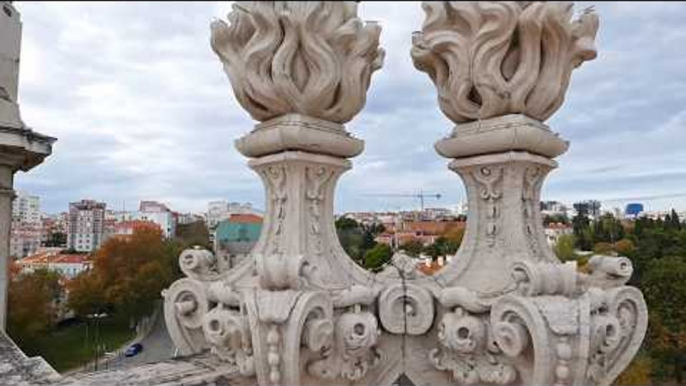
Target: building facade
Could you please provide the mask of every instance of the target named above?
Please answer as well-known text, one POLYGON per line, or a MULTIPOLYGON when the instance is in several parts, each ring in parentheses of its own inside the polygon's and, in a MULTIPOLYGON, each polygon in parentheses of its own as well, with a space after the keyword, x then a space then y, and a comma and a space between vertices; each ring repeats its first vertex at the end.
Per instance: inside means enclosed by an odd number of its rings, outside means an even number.
POLYGON ((165 238, 171 238, 175 236, 176 232, 176 220, 177 216, 165 204, 154 201, 140 201, 139 211, 134 216, 133 220, 153 222, 159 226, 162 231, 165 238))
POLYGON ((28 192, 18 191, 16 196, 12 204, 12 218, 14 222, 28 223, 37 224, 41 222, 40 198, 37 196, 26 193, 28 192))
POLYGON ((230 267, 237 265, 252 249, 258 240, 262 229, 262 217, 251 214, 235 214, 219 223, 214 233, 214 247, 216 256, 229 262, 230 267))
POLYGON ((90 200, 82 200, 79 202, 70 203, 69 210, 69 221, 67 239, 68 248, 81 252, 90 252, 99 248, 105 240, 105 219, 106 203, 90 200))
POLYGON ((235 214, 251 214, 261 216, 262 213, 253 208, 251 203, 247 203, 229 202, 225 200, 221 200, 217 201, 212 201, 208 203, 207 220, 207 225, 209 229, 215 229, 220 222, 227 219, 235 214))
POLYGON ((17 222, 13 221, 12 224, 10 236, 10 256, 14 259, 22 259, 35 253, 42 246, 42 228, 41 223, 33 223, 17 222))

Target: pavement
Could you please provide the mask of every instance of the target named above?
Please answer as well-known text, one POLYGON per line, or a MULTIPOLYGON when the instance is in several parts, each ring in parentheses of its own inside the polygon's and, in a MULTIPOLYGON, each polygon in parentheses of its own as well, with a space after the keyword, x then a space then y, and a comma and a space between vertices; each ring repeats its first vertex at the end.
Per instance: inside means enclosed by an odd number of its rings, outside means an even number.
POLYGON ((175 353, 175 347, 167 331, 163 314, 161 311, 157 316, 155 323, 150 333, 141 340, 135 342, 142 344, 143 350, 138 354, 132 357, 125 357, 124 352, 133 342, 126 346, 121 348, 115 352, 110 354, 111 359, 106 361, 99 366, 100 369, 111 369, 126 368, 154 362, 158 362, 173 358, 175 353))

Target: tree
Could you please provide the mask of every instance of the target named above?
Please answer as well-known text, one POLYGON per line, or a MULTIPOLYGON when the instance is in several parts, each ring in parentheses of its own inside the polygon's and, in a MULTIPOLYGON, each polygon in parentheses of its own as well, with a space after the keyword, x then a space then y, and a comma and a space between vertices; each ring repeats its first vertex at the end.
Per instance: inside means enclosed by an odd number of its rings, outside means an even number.
POLYGON ((414 257, 418 257, 421 253, 424 247, 423 243, 417 239, 413 239, 409 241, 400 246, 400 249, 404 250, 408 255, 414 257))
POLYGON ((635 249, 635 246, 633 242, 629 239, 625 238, 615 243, 614 248, 619 254, 623 256, 627 256, 632 255, 635 249))
POLYGON ((613 244, 606 242, 599 242, 594 245, 593 250, 594 254, 605 255, 611 255, 614 251, 614 249, 613 244))
POLYGON ((453 227, 449 229, 442 235, 442 236, 459 247, 461 244, 464 237, 465 232, 465 228, 463 227, 453 227))
POLYGON ((169 286, 176 276, 176 270, 179 246, 163 242, 161 230, 155 227, 136 227, 130 238, 110 238, 95 254, 93 269, 77 279, 72 289, 75 299, 72 304, 77 307, 79 313, 86 314, 93 310, 107 309, 133 320, 138 320, 150 313, 155 302, 161 299, 161 290, 169 286), (83 293, 96 290, 98 294, 83 293))
POLYGON ((103 285, 98 276, 90 273, 90 271, 84 271, 69 282, 67 286, 69 291, 69 295, 67 304, 70 309, 74 311, 77 316, 84 317, 90 314, 105 312, 107 307, 107 303, 104 296, 105 290, 103 285))
POLYGON ((572 233, 568 235, 562 235, 558 238, 557 242, 554 247, 554 251, 556 255, 560 260, 564 262, 569 261, 575 261, 579 258, 574 249, 575 241, 575 237, 572 233))
POLYGON ((175 239, 179 241, 183 246, 183 248, 189 248, 198 245, 211 250, 212 248, 210 241, 210 236, 209 231, 204 221, 196 221, 196 222, 185 224, 179 224, 176 229, 176 234, 175 239))
POLYGON ((18 273, 14 274, 10 281, 8 290, 8 317, 7 324, 8 332, 20 346, 31 348, 36 337, 44 333, 54 326, 56 309, 56 302, 61 296, 61 288, 59 284, 60 276, 55 271, 40 270, 30 273, 18 273))
POLYGON ((589 218, 583 214, 579 214, 573 218, 572 222, 573 226, 573 231, 575 238, 576 243, 575 246, 580 249, 588 251, 592 249, 593 245, 593 236, 591 231, 590 222, 589 218))
POLYGON ((684 258, 674 257, 667 257, 650 261, 641 284, 648 307, 651 312, 649 334, 649 350, 652 356, 659 360, 655 363, 667 380, 672 380, 680 384, 685 380, 686 368, 686 309, 686 262, 684 258))
POLYGON ((381 243, 366 252, 364 260, 364 267, 368 269, 376 272, 382 269, 384 264, 388 263, 391 259, 392 255, 392 251, 389 245, 381 243))
POLYGON ((626 386, 649 385, 653 384, 651 377, 651 360, 648 356, 644 355, 638 355, 627 368, 620 375, 615 382, 614 385, 619 386, 626 386))
POLYGON ((335 225, 337 233, 341 245, 348 255, 360 265, 364 266, 364 257, 365 251, 362 247, 364 237, 363 232, 358 222, 353 219, 342 217, 335 221, 335 225))

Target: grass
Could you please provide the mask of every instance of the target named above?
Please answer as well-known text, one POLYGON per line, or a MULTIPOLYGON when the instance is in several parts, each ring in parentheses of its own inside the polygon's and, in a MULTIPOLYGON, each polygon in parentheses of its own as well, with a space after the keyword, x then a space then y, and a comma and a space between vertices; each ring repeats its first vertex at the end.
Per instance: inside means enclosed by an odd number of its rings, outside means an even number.
MULTIPOLYGON (((31 344, 22 348, 28 356, 41 356, 55 368, 59 373, 82 366, 94 360, 95 344, 95 321, 91 321, 88 325, 85 321, 77 321, 69 324, 60 326, 46 335, 32 340, 31 344)), ((135 337, 135 331, 129 328, 128 321, 120 318, 106 318, 100 321, 98 342, 105 347, 105 351, 112 351, 135 337)))

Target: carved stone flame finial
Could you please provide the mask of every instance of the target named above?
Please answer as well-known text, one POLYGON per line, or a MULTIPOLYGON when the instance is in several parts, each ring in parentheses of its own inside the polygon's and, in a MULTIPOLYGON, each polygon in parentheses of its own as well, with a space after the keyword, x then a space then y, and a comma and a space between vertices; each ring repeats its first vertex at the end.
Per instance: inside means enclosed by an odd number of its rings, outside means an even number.
POLYGON ((540 121, 545 121, 562 105, 573 69, 597 56, 594 41, 599 25, 598 16, 587 8, 577 20, 572 21, 573 2, 525 2, 498 1, 494 2, 423 2, 426 18, 421 32, 414 32, 411 54, 416 68, 428 74, 437 87, 440 108, 455 124, 509 114, 523 114, 540 121))
POLYGON ((297 113, 338 123, 350 121, 364 105, 372 73, 383 65, 384 51, 379 46, 380 26, 374 22, 363 22, 357 15, 357 4, 353 2, 237 2, 228 16, 230 25, 219 19, 211 24, 211 45, 220 58, 229 77, 237 99, 255 120, 263 121, 290 113, 297 113))

